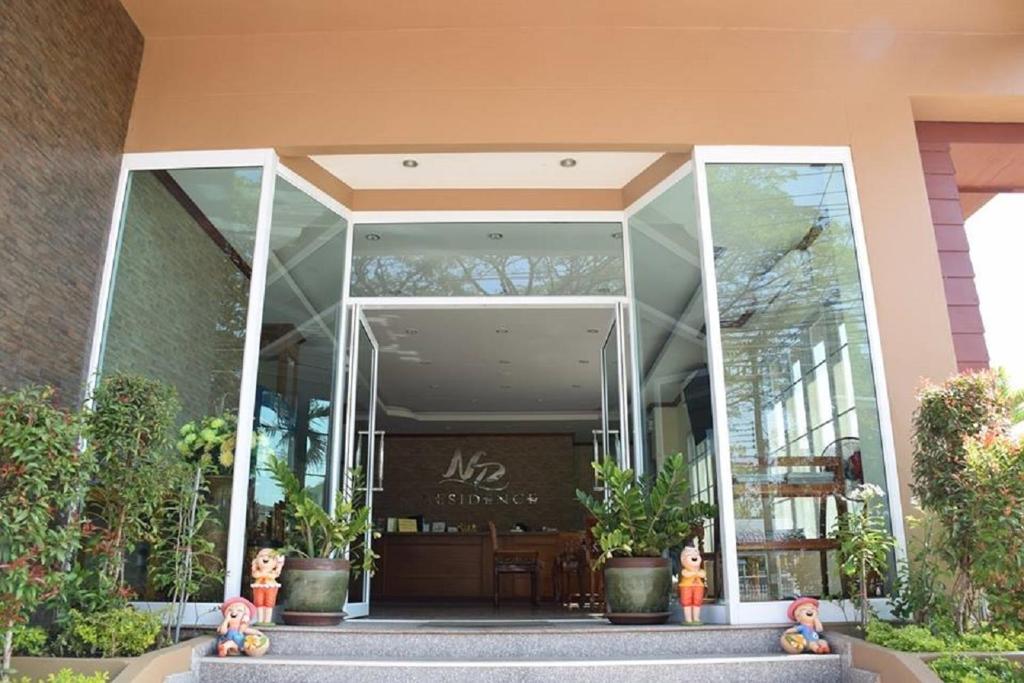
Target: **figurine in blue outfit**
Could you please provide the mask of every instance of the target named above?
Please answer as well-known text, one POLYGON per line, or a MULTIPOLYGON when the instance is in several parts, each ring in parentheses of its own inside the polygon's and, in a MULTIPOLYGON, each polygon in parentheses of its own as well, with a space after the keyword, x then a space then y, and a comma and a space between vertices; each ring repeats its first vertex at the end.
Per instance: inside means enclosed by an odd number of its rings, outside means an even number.
POLYGON ((249 601, 241 597, 235 597, 224 602, 221 608, 224 618, 217 630, 217 655, 223 657, 244 654, 251 656, 263 656, 269 647, 269 639, 259 631, 251 627, 251 622, 256 616, 256 607, 249 601))
POLYGON ((795 621, 796 625, 785 631, 781 638, 781 644, 786 653, 795 654, 806 652, 818 654, 827 654, 831 651, 828 642, 820 636, 824 629, 819 617, 820 604, 817 599, 809 597, 802 597, 797 599, 789 606, 787 614, 791 622, 795 621))

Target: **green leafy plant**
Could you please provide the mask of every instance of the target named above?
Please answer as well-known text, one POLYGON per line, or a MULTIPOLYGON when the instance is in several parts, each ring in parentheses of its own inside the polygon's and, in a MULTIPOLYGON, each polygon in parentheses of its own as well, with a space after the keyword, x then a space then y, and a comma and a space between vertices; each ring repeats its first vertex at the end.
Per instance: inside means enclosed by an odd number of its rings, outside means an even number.
POLYGON ((1004 373, 996 370, 955 376, 939 386, 927 386, 919 393, 919 406, 914 418, 913 490, 924 510, 934 515, 945 531, 953 561, 953 580, 951 592, 955 596, 954 617, 957 629, 962 632, 984 620, 982 593, 983 585, 974 574, 977 561, 976 547, 979 542, 978 520, 972 507, 977 502, 975 484, 964 476, 968 460, 967 444, 973 439, 989 439, 1006 435, 1022 403, 1022 394, 1010 389, 1004 373))
POLYGON ((973 541, 971 548, 972 561, 970 566, 971 580, 975 586, 983 586, 992 622, 1004 627, 1024 629, 1024 444, 1007 436, 991 434, 967 439, 965 466, 959 477, 964 489, 963 508, 972 521, 973 541))
POLYGON ((593 530, 602 552, 596 559, 595 566, 599 566, 612 557, 659 557, 667 549, 676 546, 701 532, 704 520, 716 515, 714 506, 700 502, 688 503, 685 462, 681 453, 668 458, 655 478, 638 478, 630 468, 622 469, 611 458, 594 464, 596 480, 607 492, 604 498, 598 499, 586 492, 577 489, 576 496, 597 520, 593 530))
POLYGON ((223 578, 222 560, 215 552, 215 545, 206 533, 216 522, 216 506, 209 501, 208 474, 219 471, 211 458, 179 462, 168 470, 168 481, 156 519, 157 530, 151 548, 149 577, 153 587, 169 596, 170 608, 166 622, 168 641, 178 642, 186 608, 203 587, 223 578))
POLYGON ((50 388, 30 388, 0 395, 0 632, 3 636, 3 658, 0 667, 0 681, 9 682, 15 625, 26 623, 37 607, 60 591, 65 579, 65 563, 81 548, 82 528, 76 506, 94 469, 93 451, 79 448, 83 425, 79 416, 61 409, 54 404, 54 391, 50 388))
POLYGON ((143 654, 155 645, 162 627, 161 619, 157 614, 139 611, 132 607, 125 607, 109 611, 90 614, 84 614, 74 610, 70 613, 67 630, 61 636, 65 641, 66 649, 76 656, 96 656, 103 657, 136 656, 143 654))
POLYGON ((179 438, 175 446, 181 455, 200 466, 205 470, 211 469, 215 472, 229 472, 233 466, 237 427, 237 418, 233 413, 228 412, 215 416, 207 416, 201 420, 188 422, 179 429, 179 438))
POLYGON ((851 580, 862 631, 866 630, 870 616, 869 588, 872 578, 885 576, 888 570, 890 553, 894 547, 896 541, 890 532, 884 505, 881 501, 885 494, 876 484, 863 484, 850 493, 847 498, 850 509, 838 516, 832 535, 839 543, 838 555, 841 561, 840 570, 851 580))
POLYGON ((944 682, 957 683, 1001 683, 1008 682, 1015 683, 1024 681, 1024 667, 1003 657, 987 657, 975 658, 962 655, 945 655, 929 662, 929 666, 944 682))
POLYGON ((125 588, 124 573, 125 559, 139 542, 152 539, 153 517, 157 514, 167 477, 168 455, 172 425, 179 408, 176 391, 168 385, 136 375, 115 373, 103 378, 92 395, 92 410, 88 417, 88 438, 98 457, 100 466, 87 500, 89 516, 96 522, 99 531, 90 549, 98 556, 99 568, 118 588, 125 588))
MULTIPOLYGON (((324 510, 302 485, 285 460, 271 454, 266 463, 273 479, 284 492, 288 545, 287 552, 310 558, 336 558, 365 536, 366 532, 372 530, 372 522, 369 508, 363 504, 363 495, 360 488, 361 472, 355 471, 345 478, 345 486, 339 493, 335 511, 333 515, 324 510)), ((372 550, 364 549, 359 552, 360 560, 353 563, 353 570, 372 573, 377 556, 372 550)))
POLYGON ((899 561, 889 601, 894 616, 899 620, 921 624, 953 624, 952 604, 948 591, 949 572, 946 567, 955 564, 955 557, 951 554, 944 530, 936 521, 932 514, 921 517, 908 516, 905 521, 911 531, 908 552, 910 561, 899 561))
POLYGON ((48 637, 47 630, 36 626, 19 625, 14 627, 13 636, 13 651, 15 655, 26 656, 43 656, 46 652, 48 637))
POLYGON ((910 625, 898 627, 879 620, 871 620, 866 627, 865 636, 867 641, 889 648, 905 652, 942 652, 948 650, 948 641, 944 638, 933 633, 928 628, 918 625, 910 625))
MULTIPOLYGON (((98 671, 90 674, 80 673, 76 672, 69 668, 64 668, 55 673, 48 675, 46 679, 39 679, 37 683, 107 683, 109 680, 109 674, 104 671, 98 671)), ((28 677, 22 677, 18 683, 33 683, 28 677)))

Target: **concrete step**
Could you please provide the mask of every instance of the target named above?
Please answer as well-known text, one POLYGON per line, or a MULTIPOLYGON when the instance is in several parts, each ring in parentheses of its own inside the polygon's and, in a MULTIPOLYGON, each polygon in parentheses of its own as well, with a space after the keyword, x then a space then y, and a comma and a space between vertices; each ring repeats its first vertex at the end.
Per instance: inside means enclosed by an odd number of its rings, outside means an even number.
POLYGON ((488 655, 473 660, 404 658, 392 659, 317 657, 290 657, 270 654, 262 658, 229 658, 205 657, 198 664, 198 683, 260 683, 266 681, 281 683, 324 683, 348 680, 372 683, 424 682, 475 683, 485 680, 490 683, 551 682, 606 682, 610 680, 640 680, 653 683, 695 680, 771 683, 839 683, 843 679, 840 655, 755 655, 731 657, 705 656, 662 658, 635 656, 624 659, 608 658, 597 648, 589 648, 575 655, 590 653, 595 659, 498 659, 488 655))
POLYGON ((517 624, 484 626, 474 622, 465 627, 419 624, 380 626, 351 624, 332 629, 281 626, 263 629, 271 640, 270 654, 281 657, 329 657, 341 659, 432 660, 442 657, 453 660, 542 660, 579 658, 580 653, 590 653, 603 659, 629 659, 640 657, 672 659, 699 656, 781 655, 779 638, 786 626, 763 627, 710 626, 696 627, 668 626, 613 626, 601 623, 580 625, 553 622, 546 625, 517 624))

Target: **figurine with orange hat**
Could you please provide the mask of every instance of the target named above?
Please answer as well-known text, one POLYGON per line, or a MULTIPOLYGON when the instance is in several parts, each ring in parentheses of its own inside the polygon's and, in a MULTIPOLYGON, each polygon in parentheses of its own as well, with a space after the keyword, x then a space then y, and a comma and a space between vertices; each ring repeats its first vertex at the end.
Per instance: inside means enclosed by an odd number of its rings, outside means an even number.
POLYGON ((255 605, 243 597, 236 597, 227 600, 221 605, 221 610, 224 617, 217 629, 217 653, 218 657, 235 656, 243 653, 250 656, 260 656, 266 653, 269 646, 269 639, 259 631, 250 625, 257 613, 255 605))
POLYGON ((817 599, 809 597, 800 597, 792 602, 787 613, 790 621, 795 621, 796 625, 785 631, 781 638, 781 647, 789 654, 799 654, 806 651, 818 654, 827 654, 831 652, 828 642, 820 636, 820 632, 824 630, 819 617, 820 605, 817 599))

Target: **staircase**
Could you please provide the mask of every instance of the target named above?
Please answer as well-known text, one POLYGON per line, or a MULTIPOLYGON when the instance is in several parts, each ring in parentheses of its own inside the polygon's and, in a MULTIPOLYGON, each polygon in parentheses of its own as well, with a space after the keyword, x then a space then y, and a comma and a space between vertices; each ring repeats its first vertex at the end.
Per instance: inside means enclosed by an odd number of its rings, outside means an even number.
POLYGON ((196 659, 190 679, 199 683, 234 683, 271 681, 313 683, 344 680, 373 682, 438 681, 450 683, 487 680, 496 683, 527 681, 606 681, 610 679, 656 681, 704 680, 761 683, 802 681, 838 683, 852 678, 840 655, 787 655, 780 652, 778 641, 784 627, 682 626, 636 627, 537 621, 533 622, 475 622, 349 623, 334 629, 279 627, 265 630, 272 640, 270 654, 260 658, 202 656, 196 659))

